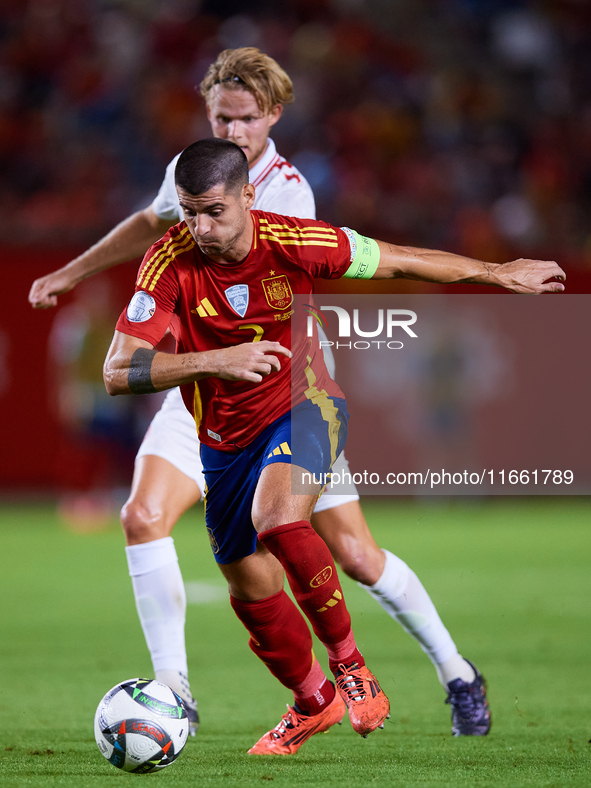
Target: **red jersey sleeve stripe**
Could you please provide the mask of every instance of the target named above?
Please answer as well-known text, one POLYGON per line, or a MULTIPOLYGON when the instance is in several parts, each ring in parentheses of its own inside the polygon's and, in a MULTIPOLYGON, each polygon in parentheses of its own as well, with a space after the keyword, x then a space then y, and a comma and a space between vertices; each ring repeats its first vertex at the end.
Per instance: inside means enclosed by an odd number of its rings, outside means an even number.
POLYGON ((173 262, 177 254, 181 252, 187 251, 192 248, 195 244, 192 238, 190 240, 186 240, 183 244, 179 244, 174 247, 171 247, 171 249, 164 259, 163 263, 152 278, 147 290, 152 291, 154 290, 155 286, 163 272, 171 262, 173 262))
POLYGON ((317 238, 329 241, 337 241, 337 234, 330 234, 320 231, 300 232, 296 232, 289 230, 272 230, 266 227, 261 227, 261 232, 265 232, 270 235, 276 238, 295 238, 303 240, 311 238, 317 238))
POLYGON ((144 289, 153 290, 156 283, 165 269, 175 258, 178 253, 185 252, 192 248, 195 244, 194 240, 190 236, 182 241, 178 241, 168 249, 153 259, 153 263, 150 269, 145 276, 139 286, 144 289))
POLYGON ((172 238, 156 253, 150 259, 144 271, 143 279, 138 280, 138 285, 145 288, 162 260, 169 256, 174 257, 175 253, 191 247, 193 240, 188 231, 182 233, 180 237, 172 238))
POLYGON ((271 223, 266 220, 261 218, 260 223, 261 229, 277 234, 307 235, 312 234, 325 236, 329 238, 337 238, 337 234, 335 228, 323 226, 310 225, 301 227, 284 224, 271 223))
POLYGON ((191 242, 187 241, 183 244, 178 244, 178 246, 171 249, 169 254, 164 259, 164 261, 156 273, 152 278, 152 280, 146 289, 150 291, 154 289, 163 272, 174 260, 178 252, 185 252, 195 245, 195 243, 191 238, 191 242))
POLYGON ((136 283, 137 286, 141 286, 143 277, 146 275, 148 270, 156 257, 167 249, 173 243, 174 239, 172 236, 165 244, 156 251, 148 258, 144 261, 140 269, 136 283))
POLYGON ((282 229, 280 230, 272 229, 267 226, 261 225, 261 231, 279 237, 295 237, 299 238, 316 237, 324 238, 328 240, 336 240, 337 236, 336 233, 329 233, 322 230, 310 229, 304 232, 292 230, 293 229, 282 229))
POLYGON ((155 252, 144 264, 140 270, 136 284, 140 287, 145 287, 150 278, 163 256, 173 249, 177 245, 185 241, 190 233, 186 226, 178 236, 171 236, 166 243, 155 252))
POLYGON ((337 241, 332 242, 324 240, 283 239, 261 233, 260 238, 264 240, 268 240, 281 245, 289 245, 304 246, 308 245, 324 247, 330 247, 335 248, 339 246, 337 241))

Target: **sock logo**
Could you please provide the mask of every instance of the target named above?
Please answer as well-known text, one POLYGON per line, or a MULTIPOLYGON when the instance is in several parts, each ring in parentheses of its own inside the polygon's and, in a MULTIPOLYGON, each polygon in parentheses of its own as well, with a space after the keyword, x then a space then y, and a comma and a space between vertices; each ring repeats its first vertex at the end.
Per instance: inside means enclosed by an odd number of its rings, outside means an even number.
POLYGON ((319 689, 317 690, 316 690, 313 696, 321 707, 325 705, 326 705, 326 700, 324 696, 319 689))
POLYGON ((337 588, 324 606, 316 611, 320 613, 324 612, 328 609, 333 607, 339 603, 343 598, 342 594, 337 588))
POLYGON ((309 584, 313 588, 317 588, 329 581, 332 575, 332 566, 328 566, 315 575, 309 584))

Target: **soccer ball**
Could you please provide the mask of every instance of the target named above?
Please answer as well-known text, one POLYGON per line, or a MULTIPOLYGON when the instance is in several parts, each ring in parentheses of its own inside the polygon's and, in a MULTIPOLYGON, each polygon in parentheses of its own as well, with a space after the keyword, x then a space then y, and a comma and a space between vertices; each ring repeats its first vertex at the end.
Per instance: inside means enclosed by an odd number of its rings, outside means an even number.
POLYGON ((95 739, 103 756, 116 767, 130 772, 142 774, 162 769, 174 762, 186 744, 189 726, 186 710, 180 697, 166 685, 150 679, 135 678, 123 682, 112 688, 99 703, 94 720, 95 739))

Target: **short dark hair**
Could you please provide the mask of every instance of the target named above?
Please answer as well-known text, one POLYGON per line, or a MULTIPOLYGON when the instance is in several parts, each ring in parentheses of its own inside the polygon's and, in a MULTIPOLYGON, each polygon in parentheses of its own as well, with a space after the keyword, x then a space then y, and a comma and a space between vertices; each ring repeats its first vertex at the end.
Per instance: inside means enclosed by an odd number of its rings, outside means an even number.
POLYGON ((175 183, 188 193, 194 195, 200 195, 220 184, 224 185, 227 191, 232 191, 249 183, 249 174, 248 161, 242 149, 232 142, 218 138, 206 138, 189 145, 180 155, 175 168, 175 183))

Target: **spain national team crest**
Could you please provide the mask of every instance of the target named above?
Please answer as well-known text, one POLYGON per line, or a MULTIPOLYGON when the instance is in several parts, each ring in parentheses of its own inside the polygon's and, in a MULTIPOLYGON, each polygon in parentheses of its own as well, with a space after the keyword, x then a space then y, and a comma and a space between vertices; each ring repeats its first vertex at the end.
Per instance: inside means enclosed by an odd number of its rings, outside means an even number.
POLYGON ((249 299, 249 292, 248 285, 244 284, 239 284, 228 288, 224 291, 228 302, 232 309, 242 318, 245 316, 248 307, 249 299))
POLYGON ((279 275, 271 278, 263 279, 262 283, 266 299, 268 303, 272 308, 281 310, 286 309, 292 304, 293 298, 293 294, 288 280, 286 275, 279 275))

